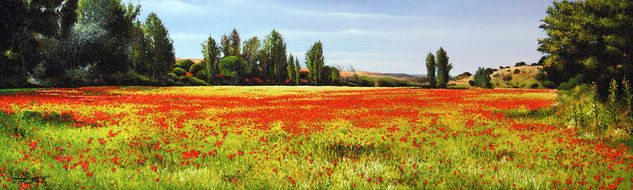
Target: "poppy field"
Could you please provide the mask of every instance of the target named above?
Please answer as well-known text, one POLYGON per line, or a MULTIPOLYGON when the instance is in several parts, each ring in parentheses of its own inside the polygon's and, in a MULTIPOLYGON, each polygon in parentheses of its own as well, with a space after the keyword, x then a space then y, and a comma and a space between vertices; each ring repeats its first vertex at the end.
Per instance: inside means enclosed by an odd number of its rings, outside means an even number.
POLYGON ((245 87, 221 86, 216 87, 106 87, 58 88, 0 92, 0 188, 17 189, 39 188, 54 189, 240 189, 244 188, 307 189, 319 188, 346 189, 359 188, 438 189, 633 189, 633 161, 629 147, 587 138, 583 129, 567 125, 550 109, 557 104, 555 90, 362 88, 336 87, 245 87))

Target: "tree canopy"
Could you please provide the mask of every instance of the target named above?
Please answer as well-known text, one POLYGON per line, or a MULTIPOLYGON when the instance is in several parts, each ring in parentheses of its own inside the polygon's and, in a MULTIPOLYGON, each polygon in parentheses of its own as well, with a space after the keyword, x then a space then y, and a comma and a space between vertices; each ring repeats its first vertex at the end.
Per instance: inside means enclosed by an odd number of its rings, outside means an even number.
POLYGON ((555 2, 547 9, 547 16, 543 19, 540 27, 547 33, 546 37, 538 40, 539 44, 538 50, 546 54, 546 58, 543 62, 545 66, 544 70, 548 80, 561 87, 570 88, 580 83, 596 82, 601 94, 606 94, 610 79, 633 78, 633 67, 631 55, 633 55, 633 1, 605 0, 585 0, 583 1, 569 1, 555 2))

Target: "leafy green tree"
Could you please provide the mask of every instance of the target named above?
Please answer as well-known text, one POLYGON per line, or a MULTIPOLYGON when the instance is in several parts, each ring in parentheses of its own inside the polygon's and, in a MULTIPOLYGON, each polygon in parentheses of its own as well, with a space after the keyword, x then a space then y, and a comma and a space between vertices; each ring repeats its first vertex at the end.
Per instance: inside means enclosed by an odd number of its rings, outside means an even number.
POLYGON ((248 75, 251 71, 251 69, 247 61, 242 58, 235 56, 224 57, 220 62, 219 66, 220 68, 221 74, 233 80, 233 84, 239 84, 243 81, 244 77, 248 75))
POLYGON ((136 21, 134 25, 133 32, 133 39, 131 43, 131 48, 129 54, 131 57, 132 66, 132 70, 142 75, 147 76, 151 75, 152 61, 149 54, 150 52, 150 48, 151 44, 148 43, 148 40, 143 29, 143 25, 140 21, 136 21))
POLYGON ((295 75, 294 75, 296 79, 295 80, 296 84, 299 85, 300 83, 301 66, 298 58, 295 58, 295 75))
POLYGON ((314 85, 318 85, 321 81, 321 71, 324 65, 323 47, 322 42, 318 41, 313 44, 313 45, 306 53, 305 57, 307 66, 309 70, 308 77, 308 79, 312 81, 314 85))
POLYGON ((320 73, 321 75, 321 83, 319 84, 326 85, 335 85, 339 83, 340 77, 340 71, 334 67, 328 66, 323 66, 321 69, 320 73))
POLYGON ((482 67, 479 67, 474 77, 475 83, 475 85, 484 88, 492 88, 492 84, 490 82, 491 80, 490 75, 492 74, 492 70, 490 69, 486 69, 482 67))
POLYGON ((288 74, 288 77, 290 81, 290 83, 293 83, 295 80, 296 79, 295 74, 295 62, 294 64, 295 59, 293 55, 291 53, 288 58, 288 66, 287 70, 288 74))
POLYGON ((41 51, 51 43, 48 39, 54 38, 59 30, 58 22, 59 15, 57 10, 62 9, 62 1, 54 1, 34 0, 30 1, 14 0, 3 0, 0 4, 0 20, 2 18, 0 35, 2 40, 0 47, 0 83, 0 87, 19 87, 27 84, 27 77, 32 74, 36 66, 44 60, 44 55, 41 51))
POLYGON ((213 38, 210 35, 207 40, 203 43, 202 44, 202 52, 204 59, 204 63, 206 67, 206 73, 209 75, 205 78, 209 84, 217 83, 217 76, 219 73, 219 66, 220 48, 213 38))
POLYGON ((223 55, 223 57, 231 56, 231 41, 227 35, 225 34, 221 36, 221 39, 220 44, 223 55))
POLYGON ((287 78, 287 64, 286 45, 282 36, 279 32, 274 30, 268 35, 264 41, 264 46, 260 54, 260 63, 266 79, 271 79, 278 83, 285 81, 287 78))
POLYGON ((173 42, 170 37, 167 30, 158 16, 154 13, 150 13, 147 18, 144 25, 144 30, 147 36, 150 46, 150 56, 153 61, 152 73, 152 77, 157 80, 165 80, 167 75, 172 69, 175 63, 175 55, 173 46, 173 42))
POLYGON ((240 48, 241 44, 241 40, 239 34, 235 28, 234 28, 231 33, 229 37, 230 41, 230 46, 229 51, 230 51, 229 55, 232 56, 241 56, 241 50, 240 48))
POLYGON ((85 61, 96 63, 95 68, 98 73, 99 78, 102 78, 106 84, 117 84, 116 75, 129 70, 131 64, 128 54, 130 46, 130 42, 133 37, 133 32, 134 24, 139 11, 128 11, 127 7, 121 4, 120 0, 80 0, 77 7, 78 17, 78 24, 83 25, 82 27, 95 27, 105 32, 105 33, 95 37, 99 40, 92 41, 97 43, 86 52, 93 57, 85 61))
POLYGON ((569 1, 555 2, 547 9, 547 16, 542 21, 540 28, 544 29, 547 34, 545 38, 539 40, 539 50, 547 55, 544 61, 544 69, 547 79, 560 86, 572 87, 579 83, 596 82, 600 93, 604 98, 608 93, 609 82, 614 78, 631 78, 633 74, 633 37, 633 1, 605 0, 583 0, 579 1, 569 1))
POLYGON ((259 52, 261 47, 261 43, 258 37, 252 37, 244 42, 243 47, 243 55, 244 59, 248 62, 250 66, 253 71, 252 74, 255 75, 259 74, 258 72, 259 68, 258 64, 259 52))
POLYGON ((437 84, 436 83, 436 71, 437 65, 435 60, 436 60, 435 56, 431 53, 430 52, 427 56, 426 61, 427 72, 427 76, 431 88, 435 88, 437 84))
POLYGON ((447 55, 446 51, 441 47, 440 48, 436 54, 438 72, 437 81, 437 86, 440 88, 446 88, 449 80, 450 80, 450 76, 449 74, 453 67, 453 65, 449 63, 449 58, 447 55))

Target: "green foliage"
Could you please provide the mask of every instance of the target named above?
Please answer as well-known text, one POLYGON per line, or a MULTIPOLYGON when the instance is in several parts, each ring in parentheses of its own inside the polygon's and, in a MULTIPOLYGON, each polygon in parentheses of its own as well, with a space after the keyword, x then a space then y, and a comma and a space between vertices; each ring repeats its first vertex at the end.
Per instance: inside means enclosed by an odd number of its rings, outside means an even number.
POLYGON ((284 82, 287 78, 287 68, 288 68, 287 64, 286 45, 282 36, 279 32, 274 30, 264 39, 264 46, 260 53, 260 59, 259 59, 263 74, 263 78, 267 79, 271 79, 276 82, 284 82))
POLYGON ((437 65, 437 69, 438 73, 437 80, 437 86, 440 88, 446 88, 449 80, 450 80, 450 70, 452 70, 453 66, 453 65, 449 63, 449 58, 447 55, 446 51, 441 47, 440 48, 436 53, 437 65))
POLYGON ((473 82, 478 86, 484 88, 492 88, 492 84, 490 82, 491 80, 490 75, 492 74, 492 70, 483 68, 484 67, 479 67, 474 77, 475 81, 473 82))
MULTIPOLYGON (((607 102, 601 103, 596 82, 590 86, 581 84, 569 90, 560 90, 557 100, 559 103, 556 109, 558 115, 568 121, 566 125, 580 127, 587 129, 590 134, 585 135, 589 137, 601 139, 619 134, 615 131, 626 131, 630 137, 633 133, 633 118, 629 117, 625 99, 617 98, 618 94, 618 89, 617 81, 613 80, 609 88, 610 92, 607 102)), ((617 139, 619 137, 613 137, 617 139)))
POLYGON ((219 57, 221 52, 220 48, 214 39, 210 36, 209 36, 207 40, 201 44, 202 46, 202 52, 204 59, 203 63, 205 64, 205 73, 208 75, 204 78, 206 79, 208 83, 218 83, 217 78, 218 73, 219 75, 219 57))
POLYGON ((220 69, 220 73, 226 77, 231 78, 233 82, 233 84, 240 84, 246 75, 247 76, 251 71, 251 69, 247 61, 242 58, 235 56, 228 56, 230 57, 226 57, 221 60, 219 65, 220 69))
POLYGON ((569 90, 580 84, 581 84, 584 79, 585 78, 583 74, 579 74, 574 77, 570 79, 566 82, 561 83, 558 88, 558 89, 563 90, 569 90))
POLYGON ((186 71, 187 70, 194 64, 195 64, 192 60, 188 59, 183 59, 185 60, 180 60, 175 63, 175 67, 180 68, 186 71))
POLYGON ((427 74, 429 81, 428 81, 431 88, 435 88, 437 86, 436 77, 436 71, 437 65, 435 56, 431 53, 430 52, 427 56, 426 60, 427 74))
POLYGON ((288 58, 288 66, 287 70, 288 74, 288 77, 290 80, 291 85, 296 79, 295 75, 296 75, 295 65, 296 67, 295 60, 295 59, 293 55, 291 53, 288 58))
POLYGON ((322 82, 319 84, 326 85, 334 85, 339 84, 340 80, 340 71, 337 69, 333 67, 329 66, 323 66, 320 72, 321 76, 320 78, 322 82))
POLYGON ((321 81, 321 71, 324 66, 323 44, 319 41, 318 41, 313 44, 313 46, 306 52, 305 57, 307 66, 309 70, 308 77, 308 79, 314 83, 314 85, 318 85, 321 81))
POLYGON ((259 58, 259 52, 261 47, 261 43, 258 37, 252 37, 244 42, 243 47, 243 55, 244 59, 248 62, 253 71, 251 74, 255 76, 259 74, 259 69, 260 69, 258 64, 259 58))
POLYGON ((187 72, 186 70, 180 67, 176 67, 173 72, 175 75, 180 77, 181 76, 185 76, 187 72))
POLYGON ((152 71, 152 75, 156 80, 160 79, 165 78, 166 74, 171 70, 175 63, 175 55, 174 51, 173 42, 170 38, 167 30, 161 21, 155 13, 150 13, 147 18, 143 27, 150 45, 149 52, 153 64, 152 71))
POLYGON ((205 86, 209 85, 209 84, 205 82, 205 81, 195 77, 191 76, 185 76, 181 77, 178 77, 178 80, 185 85, 190 86, 205 86))
POLYGON ((205 69, 205 65, 202 63, 196 63, 198 64, 194 64, 189 68, 189 72, 193 74, 200 72, 200 71, 204 71, 205 69))
POLYGON ((606 97, 608 93, 609 82, 613 78, 633 77, 633 58, 629 55, 633 55, 633 47, 631 31, 633 31, 633 1, 603 0, 584 0, 582 1, 570 1, 554 2, 552 6, 548 8, 547 15, 542 21, 541 27, 547 33, 547 37, 539 40, 538 50, 548 55, 544 61, 544 70, 549 80, 558 85, 567 82, 562 89, 569 89, 576 85, 596 81, 601 96, 606 97), (586 76, 580 80, 576 79, 577 73, 586 76))
POLYGON ((300 73, 301 69, 301 66, 298 58, 295 58, 295 75, 296 79, 295 80, 297 85, 299 85, 300 84, 301 72, 300 73))

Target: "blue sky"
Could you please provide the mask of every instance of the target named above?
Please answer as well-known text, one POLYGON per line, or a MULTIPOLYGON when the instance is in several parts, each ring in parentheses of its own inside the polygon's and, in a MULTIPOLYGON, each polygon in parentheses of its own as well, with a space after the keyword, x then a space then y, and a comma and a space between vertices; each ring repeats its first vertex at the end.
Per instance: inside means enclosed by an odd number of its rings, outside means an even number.
POLYGON ((234 0, 226 1, 204 0, 139 0, 142 7, 141 19, 151 12, 156 12, 166 25, 174 42, 177 58, 201 58, 201 43, 210 35, 217 40, 236 27, 243 41, 255 35, 262 39, 273 29, 280 31, 286 40, 288 52, 299 57, 303 65, 305 52, 317 39, 323 42, 326 65, 339 65, 347 69, 351 64, 359 71, 387 72, 417 74, 426 74, 425 59, 428 52, 434 52, 441 46, 447 51, 454 68, 450 75, 455 75, 467 71, 473 73, 479 66, 492 67, 507 66, 522 61, 529 63, 537 62, 542 54, 536 50, 538 46, 537 39, 545 36, 542 29, 538 28, 548 6, 552 4, 551 0, 408 0, 307 0, 303 1, 289 0, 234 0))

